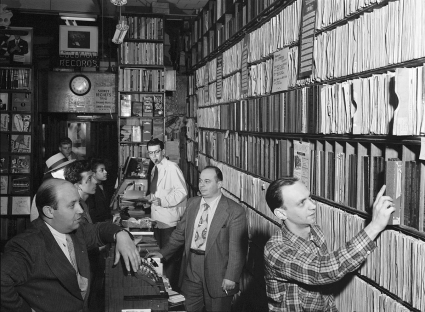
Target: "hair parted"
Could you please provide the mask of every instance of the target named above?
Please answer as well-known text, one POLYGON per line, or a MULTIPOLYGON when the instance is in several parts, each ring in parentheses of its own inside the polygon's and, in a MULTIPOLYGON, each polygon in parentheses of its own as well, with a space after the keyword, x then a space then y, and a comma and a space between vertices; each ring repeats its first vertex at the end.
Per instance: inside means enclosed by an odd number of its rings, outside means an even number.
POLYGON ((281 191, 282 187, 292 185, 296 183, 299 179, 295 177, 282 177, 272 182, 269 186, 266 193, 266 202, 273 213, 276 208, 280 208, 283 207, 283 202, 282 193, 281 191))

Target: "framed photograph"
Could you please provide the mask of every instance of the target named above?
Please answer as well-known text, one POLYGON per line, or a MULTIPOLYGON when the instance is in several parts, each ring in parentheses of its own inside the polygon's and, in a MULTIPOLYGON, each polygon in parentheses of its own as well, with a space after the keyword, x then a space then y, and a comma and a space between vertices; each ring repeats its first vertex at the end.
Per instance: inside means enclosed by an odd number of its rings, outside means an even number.
POLYGON ((59 55, 69 54, 73 54, 73 52, 83 52, 95 54, 97 55, 98 51, 98 27, 94 26, 72 26, 60 25, 59 42, 59 55))
POLYGON ((2 48, 0 51, 0 63, 19 64, 32 64, 33 44, 33 27, 9 27, 5 33, 4 31, 0 36, 0 43, 2 48))

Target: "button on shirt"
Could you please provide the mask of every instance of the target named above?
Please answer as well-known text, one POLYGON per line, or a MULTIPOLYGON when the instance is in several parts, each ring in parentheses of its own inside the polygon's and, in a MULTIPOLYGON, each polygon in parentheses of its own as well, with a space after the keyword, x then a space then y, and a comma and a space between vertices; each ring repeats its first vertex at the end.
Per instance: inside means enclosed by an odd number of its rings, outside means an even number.
MULTIPOLYGON (((205 243, 199 248, 196 247, 195 240, 195 232, 198 226, 198 224, 204 210, 203 205, 207 203, 205 201, 202 197, 200 204, 198 212, 195 220, 193 233, 192 238, 191 247, 189 248, 205 251, 206 243, 205 243)), ((209 206, 208 219, 209 220, 208 224, 206 237, 206 241, 208 241, 208 236, 211 224, 217 207, 222 195, 220 194, 219 196, 210 203, 208 204, 209 206)))
POLYGON ((338 311, 335 305, 334 297, 330 294, 324 292, 326 288, 325 284, 329 284, 340 280, 344 275, 357 269, 376 246, 363 229, 343 247, 336 251, 328 252, 323 232, 318 225, 312 225, 310 239, 306 240, 294 234, 283 224, 281 229, 266 244, 264 253, 265 263, 265 277, 269 311, 315 311, 319 312, 328 311, 338 311))

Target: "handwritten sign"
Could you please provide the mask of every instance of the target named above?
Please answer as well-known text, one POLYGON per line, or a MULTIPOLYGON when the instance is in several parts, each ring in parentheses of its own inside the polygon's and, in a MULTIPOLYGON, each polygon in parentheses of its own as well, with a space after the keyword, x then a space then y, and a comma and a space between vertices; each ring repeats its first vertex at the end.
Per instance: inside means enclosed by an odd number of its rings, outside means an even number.
POLYGON ((278 92, 288 90, 288 85, 289 81, 288 76, 288 56, 289 48, 287 47, 277 52, 274 54, 273 71, 273 79, 272 92, 278 92))

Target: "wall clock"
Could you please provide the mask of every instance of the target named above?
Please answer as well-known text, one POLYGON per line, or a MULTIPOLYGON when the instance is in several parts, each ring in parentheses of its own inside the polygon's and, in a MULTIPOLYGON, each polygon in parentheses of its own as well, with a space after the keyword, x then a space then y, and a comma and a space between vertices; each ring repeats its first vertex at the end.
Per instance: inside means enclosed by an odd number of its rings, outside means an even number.
POLYGON ((71 79, 70 84, 70 88, 73 93, 79 96, 82 96, 86 94, 90 91, 91 87, 91 83, 89 79, 86 76, 82 75, 76 75, 71 79))

